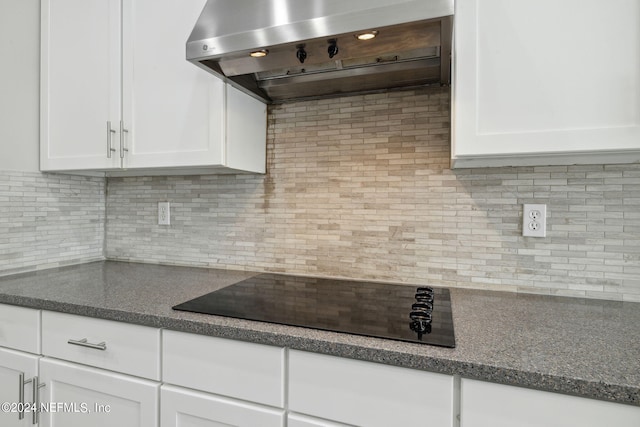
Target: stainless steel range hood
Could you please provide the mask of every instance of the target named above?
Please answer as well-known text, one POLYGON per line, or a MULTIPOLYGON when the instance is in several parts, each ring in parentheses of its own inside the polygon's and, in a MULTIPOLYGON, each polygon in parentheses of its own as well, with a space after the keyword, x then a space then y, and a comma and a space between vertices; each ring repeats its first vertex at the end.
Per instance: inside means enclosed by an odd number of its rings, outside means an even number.
POLYGON ((268 102, 284 102, 297 99, 336 96, 351 93, 365 92, 449 82, 453 5, 453 0, 208 0, 187 43, 187 59, 208 71, 223 76, 232 84, 251 94, 268 102), (364 42, 355 36, 366 31, 376 31, 376 37, 364 42), (267 56, 253 58, 250 53, 263 51, 267 56))

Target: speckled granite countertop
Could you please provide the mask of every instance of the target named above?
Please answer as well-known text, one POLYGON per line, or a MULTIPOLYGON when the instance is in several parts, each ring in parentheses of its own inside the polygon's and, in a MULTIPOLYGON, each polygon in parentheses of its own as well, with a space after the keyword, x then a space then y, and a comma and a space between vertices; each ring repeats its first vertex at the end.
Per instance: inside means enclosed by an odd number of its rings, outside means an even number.
POLYGON ((248 341, 444 373, 496 382, 607 400, 640 406, 640 304, 459 289, 451 289, 452 305, 457 345, 455 349, 444 348, 207 315, 174 311, 172 306, 251 276, 256 273, 104 261, 0 278, 0 303, 5 303, 248 341))

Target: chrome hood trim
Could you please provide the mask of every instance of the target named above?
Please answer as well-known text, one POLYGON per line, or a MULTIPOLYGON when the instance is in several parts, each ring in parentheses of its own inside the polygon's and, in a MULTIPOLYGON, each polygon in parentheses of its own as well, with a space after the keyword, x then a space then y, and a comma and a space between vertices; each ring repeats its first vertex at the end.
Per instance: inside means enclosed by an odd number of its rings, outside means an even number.
POLYGON ((393 88, 439 83, 448 85, 450 77, 450 59, 453 0, 208 0, 186 45, 186 55, 188 60, 208 71, 223 76, 232 84, 268 102, 283 102, 305 98, 343 95, 348 93, 387 90, 393 88), (375 39, 363 42, 353 36, 362 30, 377 30, 379 34, 375 39), (263 49, 269 52, 265 58, 251 58, 248 53, 263 49), (327 49, 334 40, 339 52, 330 58, 327 49), (295 55, 301 45, 307 55, 303 64, 295 55))

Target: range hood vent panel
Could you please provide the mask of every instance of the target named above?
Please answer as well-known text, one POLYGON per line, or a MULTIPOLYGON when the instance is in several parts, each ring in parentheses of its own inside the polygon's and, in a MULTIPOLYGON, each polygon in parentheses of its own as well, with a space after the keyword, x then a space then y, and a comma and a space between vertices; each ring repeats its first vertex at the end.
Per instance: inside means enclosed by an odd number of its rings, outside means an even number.
POLYGON ((313 97, 334 96, 357 92, 375 91, 435 83, 448 84, 450 77, 451 25, 453 9, 453 0, 208 0, 187 44, 187 59, 205 70, 226 78, 233 85, 268 102, 282 102, 313 97), (374 40, 360 41, 354 37, 357 32, 376 29, 379 35, 374 40), (268 56, 253 59, 248 53, 259 49, 268 49, 268 56), (333 40, 338 47, 338 53, 331 58, 327 49, 333 40), (301 63, 295 55, 302 45, 307 58, 301 63))

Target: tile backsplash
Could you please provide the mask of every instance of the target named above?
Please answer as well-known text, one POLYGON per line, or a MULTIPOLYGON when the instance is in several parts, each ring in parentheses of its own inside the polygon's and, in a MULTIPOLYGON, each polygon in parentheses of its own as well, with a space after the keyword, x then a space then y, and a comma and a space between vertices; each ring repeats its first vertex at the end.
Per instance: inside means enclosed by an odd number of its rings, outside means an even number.
POLYGON ((33 270, 103 259, 105 204, 105 180, 101 178, 92 178, 31 172, 0 171, 0 275, 4 275, 33 270))
POLYGON ((114 178, 107 182, 106 256, 111 259, 292 273, 297 274, 477 288, 636 301, 640 301, 640 165, 606 165, 498 168, 450 170, 450 98, 448 89, 431 88, 270 106, 268 133, 268 175, 238 175, 114 178), (547 238, 521 237, 521 216, 523 203, 547 203, 547 238), (157 204, 160 200, 171 202, 171 226, 157 226, 157 204))

